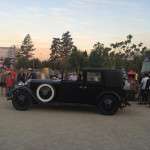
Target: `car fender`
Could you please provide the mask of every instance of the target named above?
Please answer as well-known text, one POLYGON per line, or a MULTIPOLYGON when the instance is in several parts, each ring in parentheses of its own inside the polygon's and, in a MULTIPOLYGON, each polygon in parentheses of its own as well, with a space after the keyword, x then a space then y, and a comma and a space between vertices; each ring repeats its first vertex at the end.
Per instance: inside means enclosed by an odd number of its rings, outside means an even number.
POLYGON ((31 99, 36 100, 36 97, 33 95, 31 90, 25 86, 21 86, 23 87, 19 87, 15 88, 12 92, 14 96, 15 92, 19 91, 20 90, 24 90, 28 93, 31 98, 31 99))
POLYGON ((120 95, 113 91, 105 91, 101 93, 97 98, 97 102, 99 102, 100 98, 101 98, 105 95, 112 95, 118 98, 118 99, 121 103, 121 97, 119 96, 120 95))

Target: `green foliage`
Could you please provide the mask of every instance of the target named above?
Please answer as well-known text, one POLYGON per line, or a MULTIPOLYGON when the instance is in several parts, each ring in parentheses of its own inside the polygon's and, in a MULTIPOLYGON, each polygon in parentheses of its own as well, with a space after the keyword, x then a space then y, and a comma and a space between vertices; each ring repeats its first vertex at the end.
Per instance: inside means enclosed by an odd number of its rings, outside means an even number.
POLYGON ((69 31, 68 31, 62 35, 61 44, 61 57, 64 57, 65 58, 71 54, 73 46, 73 42, 69 31))
POLYGON ((67 32, 63 34, 61 40, 59 39, 61 38, 53 38, 52 44, 50 50, 51 50, 50 57, 50 64, 52 69, 61 69, 62 71, 66 69, 67 67, 68 58, 71 53, 74 46, 73 47, 73 42, 69 31, 67 31, 67 32))
POLYGON ((49 67, 48 68, 50 67, 50 63, 49 60, 45 60, 41 62, 41 68, 49 67))
POLYGON ((4 63, 5 66, 9 67, 11 65, 11 61, 10 58, 5 58, 4 63))
POLYGON ((61 41, 59 38, 54 38, 52 44, 51 49, 51 53, 50 57, 51 67, 57 69, 67 69, 78 72, 81 68, 89 66, 91 67, 108 68, 118 68, 133 69, 139 72, 141 68, 144 55, 147 48, 143 46, 143 43, 140 43, 136 44, 132 42, 133 37, 132 35, 128 35, 125 40, 120 42, 112 43, 110 47, 105 47, 103 43, 98 42, 94 44, 93 48, 88 56, 86 51, 84 52, 81 51, 76 48, 78 47, 73 46, 73 44, 71 36, 69 32, 67 32, 62 35, 61 41))
MULTIPOLYGON (((105 47, 105 45, 99 42, 95 43, 89 55, 88 55, 86 51, 81 51, 73 44, 73 40, 69 31, 67 31, 67 32, 63 34, 61 38, 53 38, 52 44, 50 50, 51 51, 50 55, 50 59, 45 61, 40 61, 39 59, 33 58, 34 45, 33 44, 31 38, 29 34, 27 34, 23 41, 21 46, 20 49, 16 49, 16 54, 17 60, 16 67, 19 68, 29 68, 27 67, 36 68, 49 67, 55 70, 59 70, 62 72, 70 70, 70 71, 74 71, 78 72, 83 68, 88 66, 89 67, 110 68, 118 68, 133 69, 139 72, 140 72, 142 64, 143 59, 145 55, 150 55, 150 50, 149 50, 145 47, 144 47, 143 43, 139 43, 137 44, 133 43, 133 37, 132 35, 128 35, 125 40, 111 44, 110 47, 105 47)), ((10 65, 9 64, 10 62, 6 58, 5 63, 6 64, 10 65)))
POLYGON ((29 68, 30 64, 29 66, 29 60, 24 57, 19 57, 17 58, 16 67, 17 69, 24 68, 29 68))
POLYGON ((32 65, 29 64, 31 64, 30 60, 33 56, 34 46, 32 42, 31 38, 29 34, 27 34, 24 39, 20 48, 16 50, 16 56, 17 60, 16 62, 16 66, 18 69, 21 68, 27 68, 32 65))
POLYGON ((60 69, 61 62, 60 64, 61 58, 61 40, 58 38, 53 38, 52 44, 50 50, 51 50, 50 59, 51 68, 54 69, 60 69))
POLYGON ((88 56, 86 51, 83 52, 77 49, 77 47, 74 47, 70 56, 69 57, 68 61, 70 70, 75 71, 76 71, 78 74, 80 70, 88 65, 88 56))
POLYGON ((145 51, 147 48, 143 46, 143 43, 136 44, 132 42, 133 37, 132 35, 128 35, 126 40, 124 41, 113 43, 111 44, 112 50, 110 54, 110 55, 112 62, 113 66, 111 67, 115 68, 119 68, 123 67, 127 69, 133 69, 137 71, 141 70, 142 60, 143 62, 143 56, 145 52, 145 51))
POLYGON ((40 68, 42 67, 42 63, 38 58, 34 58, 30 60, 29 61, 28 67, 31 68, 37 68, 35 69, 40 68))
POLYGON ((98 43, 94 44, 93 49, 90 54, 89 59, 89 63, 90 67, 109 67, 109 51, 111 51, 111 50, 110 48, 106 48, 105 49, 104 44, 97 42, 98 43))
POLYGON ((33 46, 32 40, 29 34, 27 34, 24 39, 21 46, 20 53, 22 57, 26 57, 27 59, 32 58, 33 54, 33 52, 35 49, 34 48, 34 44, 33 46))

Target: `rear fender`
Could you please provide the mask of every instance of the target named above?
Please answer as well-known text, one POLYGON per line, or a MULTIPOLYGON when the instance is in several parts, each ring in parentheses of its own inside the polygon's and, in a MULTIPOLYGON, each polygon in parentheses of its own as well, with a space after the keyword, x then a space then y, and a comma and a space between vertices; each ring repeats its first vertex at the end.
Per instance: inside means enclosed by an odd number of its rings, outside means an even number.
POLYGON ((97 104, 101 98, 105 95, 112 95, 116 97, 117 97, 121 104, 122 100, 120 96, 118 96, 120 95, 113 91, 104 91, 106 92, 102 92, 97 98, 97 104))

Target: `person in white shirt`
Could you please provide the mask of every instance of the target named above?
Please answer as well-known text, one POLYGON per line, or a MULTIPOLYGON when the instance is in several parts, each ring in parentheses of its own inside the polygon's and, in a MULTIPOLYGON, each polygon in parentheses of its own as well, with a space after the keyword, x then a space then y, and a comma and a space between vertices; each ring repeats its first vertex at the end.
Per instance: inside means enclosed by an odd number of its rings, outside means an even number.
POLYGON ((72 73, 71 75, 70 73, 69 80, 73 81, 77 81, 78 78, 76 74, 72 73))
POLYGON ((141 89, 144 90, 146 89, 146 85, 149 78, 147 74, 146 74, 144 78, 142 78, 141 83, 141 89))
POLYGON ((145 75, 142 79, 140 84, 141 94, 143 103, 145 103, 146 105, 147 101, 147 92, 146 88, 147 82, 149 79, 149 77, 147 73, 145 73, 145 75))

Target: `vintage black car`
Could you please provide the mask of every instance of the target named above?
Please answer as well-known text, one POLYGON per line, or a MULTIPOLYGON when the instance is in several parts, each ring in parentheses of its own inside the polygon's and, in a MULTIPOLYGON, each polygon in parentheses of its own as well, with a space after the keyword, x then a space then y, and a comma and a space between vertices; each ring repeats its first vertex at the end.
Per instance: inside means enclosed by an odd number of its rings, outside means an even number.
POLYGON ((45 80, 30 80, 26 82, 24 86, 20 86, 15 88, 13 92, 12 101, 13 106, 18 110, 27 110, 35 103, 39 104, 42 103, 50 103, 54 102, 67 103, 74 103, 94 105, 97 106, 98 110, 101 114, 107 115, 111 115, 116 113, 119 108, 125 103, 124 99, 125 95, 125 92, 123 88, 124 84, 123 75, 121 71, 119 70, 96 69, 83 69, 79 79, 76 81, 69 81, 63 80, 59 81, 45 80))

